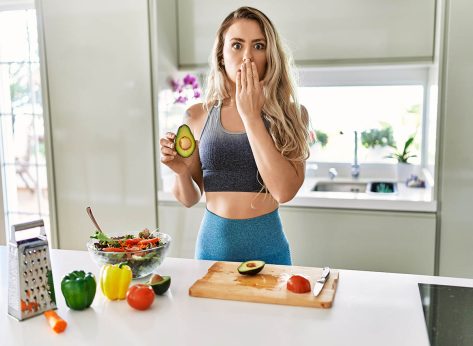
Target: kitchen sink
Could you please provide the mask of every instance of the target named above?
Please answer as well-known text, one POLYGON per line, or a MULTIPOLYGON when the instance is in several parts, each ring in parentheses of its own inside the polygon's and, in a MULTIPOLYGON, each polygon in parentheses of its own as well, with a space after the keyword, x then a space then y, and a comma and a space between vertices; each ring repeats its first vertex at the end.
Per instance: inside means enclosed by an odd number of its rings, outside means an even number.
POLYGON ((319 181, 314 187, 311 191, 328 192, 367 192, 368 183, 358 182, 346 182, 324 181, 319 181))
POLYGON ((364 193, 386 193, 390 194, 397 193, 397 182, 384 182, 382 181, 370 182, 330 181, 318 181, 311 191, 324 192, 341 192, 364 193))
POLYGON ((397 191, 397 183, 393 182, 371 182, 369 185, 369 192, 376 193, 396 193, 397 191))

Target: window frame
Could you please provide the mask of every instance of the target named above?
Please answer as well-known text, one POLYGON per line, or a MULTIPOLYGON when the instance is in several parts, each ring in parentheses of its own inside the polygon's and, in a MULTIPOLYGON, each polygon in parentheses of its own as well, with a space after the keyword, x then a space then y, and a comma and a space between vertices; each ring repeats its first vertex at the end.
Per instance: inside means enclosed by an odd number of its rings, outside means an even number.
MULTIPOLYGON (((54 195, 54 188, 52 174, 52 168, 50 152, 50 147, 49 114, 49 110, 47 102, 48 98, 45 65, 45 61, 42 23, 39 14, 40 9, 35 6, 36 2, 33 0, 20 0, 15 2, 0 3, 0 12, 13 11, 20 11, 35 10, 37 23, 38 47, 39 67, 39 71, 41 78, 42 99, 44 128, 44 132, 46 151, 46 165, 47 175, 49 210, 49 221, 50 227, 49 234, 49 241, 52 247, 57 248, 57 231, 54 195)), ((6 227, 6 221, 4 216, 6 215, 5 194, 3 187, 5 182, 5 178, 0 168, 0 216, 0 245, 4 244, 8 241, 9 235, 9 231, 6 227)))
MULTIPOLYGON (((0 221, 0 245, 6 244, 7 238, 7 233, 5 220, 4 215, 5 215, 4 194, 3 188, 4 180, 3 174, 0 168, 0 216, 1 214, 0 221)), ((0 12, 6 11, 19 10, 25 10, 34 8, 34 1, 26 0, 20 0, 22 1, 17 1, 9 3, 0 3, 0 12)))
POLYGON ((298 68, 298 87, 319 87, 364 86, 390 86, 413 85, 421 85, 423 88, 422 126, 421 131, 422 135, 421 146, 421 160, 420 165, 422 168, 426 167, 428 160, 428 119, 430 100, 430 88, 431 70, 434 64, 417 64, 407 65, 387 65, 365 66, 352 66, 304 67, 298 68))

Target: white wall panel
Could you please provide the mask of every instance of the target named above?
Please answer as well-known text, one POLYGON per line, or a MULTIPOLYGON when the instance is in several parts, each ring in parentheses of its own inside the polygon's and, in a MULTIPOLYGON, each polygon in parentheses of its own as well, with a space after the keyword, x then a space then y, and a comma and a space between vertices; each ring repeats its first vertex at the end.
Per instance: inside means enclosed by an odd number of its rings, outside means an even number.
POLYGON ((153 145, 153 119, 151 92, 150 51, 148 27, 148 3, 144 0, 106 0, 100 1, 40 0, 40 18, 43 25, 45 61, 47 73, 55 184, 59 247, 70 249, 85 249, 85 243, 94 228, 86 215, 85 208, 91 205, 104 231, 121 232, 156 227, 156 214, 153 145))
POLYGON ((440 170, 440 258, 439 275, 446 276, 473 277, 473 159, 471 139, 473 124, 473 24, 472 18, 473 10, 473 2, 469 0, 452 0, 446 2, 447 11, 445 35, 445 48, 443 64, 442 102, 441 117, 440 170))

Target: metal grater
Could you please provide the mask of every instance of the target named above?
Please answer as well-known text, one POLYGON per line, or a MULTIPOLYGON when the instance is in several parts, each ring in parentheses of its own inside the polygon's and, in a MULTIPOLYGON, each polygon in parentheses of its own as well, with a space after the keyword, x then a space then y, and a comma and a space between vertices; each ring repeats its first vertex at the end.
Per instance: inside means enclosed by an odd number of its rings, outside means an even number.
POLYGON ((20 321, 40 314, 47 310, 56 309, 56 304, 52 272, 48 245, 43 220, 35 221, 11 226, 9 246, 9 275, 8 298, 8 313, 20 321), (39 235, 35 237, 17 241, 16 238, 16 232, 32 229, 40 227, 39 235))

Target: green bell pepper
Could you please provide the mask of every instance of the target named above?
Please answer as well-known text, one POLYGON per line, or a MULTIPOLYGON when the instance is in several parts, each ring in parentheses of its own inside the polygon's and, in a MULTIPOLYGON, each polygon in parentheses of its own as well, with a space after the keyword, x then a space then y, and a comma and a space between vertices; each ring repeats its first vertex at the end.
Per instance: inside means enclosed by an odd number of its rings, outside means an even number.
POLYGON ((82 310, 88 308, 92 303, 94 299, 96 291, 96 283, 95 276, 91 273, 86 273, 81 270, 79 271, 74 271, 64 276, 61 282, 61 289, 68 307, 74 310, 82 310))

